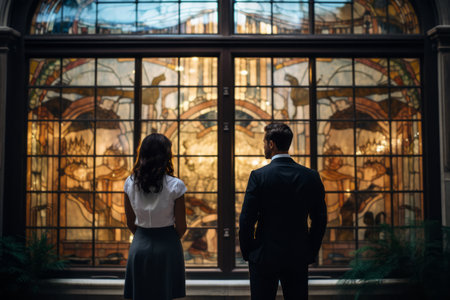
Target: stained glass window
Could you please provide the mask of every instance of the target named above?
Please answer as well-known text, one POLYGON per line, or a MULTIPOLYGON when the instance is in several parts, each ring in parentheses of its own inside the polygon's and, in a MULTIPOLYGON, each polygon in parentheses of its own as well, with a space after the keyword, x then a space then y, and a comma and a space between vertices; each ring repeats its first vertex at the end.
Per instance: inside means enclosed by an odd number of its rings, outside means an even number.
MULTIPOLYGON (((249 174, 253 170, 270 162, 263 157, 264 126, 273 121, 283 121, 290 125, 294 133, 293 144, 289 152, 297 162, 319 171, 325 186, 328 211, 328 226, 318 265, 345 265, 349 263, 353 251, 365 243, 376 234, 375 226, 384 223, 395 225, 406 225, 423 219, 423 204, 421 108, 420 60, 412 58, 312 58, 240 57, 235 59, 235 159, 236 221, 238 219, 249 174), (314 130, 318 142, 313 144, 310 137, 314 130), (309 71, 315 69, 315 76, 310 83, 309 71), (311 84, 316 85, 315 91, 310 88, 311 84)), ((244 265, 237 248, 236 264, 244 265)))
POLYGON ((67 258, 72 265, 123 265, 127 256, 131 235, 126 226, 123 201, 123 184, 131 169, 136 146, 135 135, 140 131, 142 137, 153 132, 163 133, 172 140, 176 174, 190 187, 186 197, 188 220, 188 231, 183 240, 187 265, 217 266, 217 59, 212 57, 173 57, 169 58, 145 58, 141 60, 142 70, 136 70, 136 60, 132 58, 84 58, 30 59, 28 132, 27 207, 27 226, 28 230, 45 229, 58 246, 59 254, 67 258), (140 99, 136 101, 135 86, 140 86, 140 99), (135 82, 137 72, 141 73, 141 82, 135 82), (141 118, 135 118, 138 111, 141 118))
POLYGON ((234 0, 234 13, 235 33, 242 34, 399 34, 416 34, 420 32, 418 21, 411 4, 405 0, 323 0, 307 1, 285 0, 266 1, 246 0, 234 0))
MULTIPOLYGON (((95 0, 41 0, 38 4, 32 20, 30 33, 34 35, 63 34, 77 35, 92 34, 215 34, 219 33, 218 22, 221 8, 215 0, 129 0, 117 1, 95 0)), ((420 34, 418 19, 410 2, 406 0, 317 0, 313 1, 283 0, 231 0, 233 4, 234 33, 239 34, 401 34, 420 34)))
POLYGON ((30 33, 36 35, 61 34, 79 35, 90 34, 214 34, 218 32, 218 2, 213 0, 209 1, 173 0, 162 1, 144 0, 124 0, 120 1, 94 0, 41 0, 37 6, 35 14, 32 20, 30 33))

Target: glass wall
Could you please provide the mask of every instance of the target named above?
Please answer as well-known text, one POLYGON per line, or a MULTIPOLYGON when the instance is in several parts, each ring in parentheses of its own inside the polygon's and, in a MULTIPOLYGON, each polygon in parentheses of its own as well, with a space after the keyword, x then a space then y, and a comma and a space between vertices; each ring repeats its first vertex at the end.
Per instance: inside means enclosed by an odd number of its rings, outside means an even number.
POLYGON ((187 265, 217 265, 217 63, 217 59, 212 57, 171 57, 167 58, 144 58, 139 61, 142 69, 136 70, 137 62, 134 58, 86 58, 30 59, 29 92, 27 188, 27 229, 46 229, 58 245, 59 253, 73 264, 92 265, 124 264, 132 237, 126 228, 123 199, 123 185, 133 165, 133 157, 137 144, 136 136, 141 138, 153 132, 160 132, 169 137, 173 144, 175 174, 189 186, 186 201, 188 221, 188 231, 183 240, 187 265), (137 87, 140 91, 138 100, 135 93, 137 87))
MULTIPOLYGON (((264 126, 273 121, 286 122, 293 129, 294 137, 290 152, 295 161, 308 167, 314 167, 319 171, 325 187, 328 212, 328 226, 318 265, 347 265, 351 258, 351 253, 376 235, 376 226, 382 223, 398 226, 410 224, 423 219, 423 204, 421 104, 420 60, 411 58, 288 58, 263 57, 259 58, 235 58, 235 152, 236 220, 238 220, 250 171, 269 163, 263 156, 264 126), (311 70, 316 74, 309 82, 311 70), (311 142, 312 135, 317 137, 311 142)), ((237 264, 244 264, 238 252, 237 264)))

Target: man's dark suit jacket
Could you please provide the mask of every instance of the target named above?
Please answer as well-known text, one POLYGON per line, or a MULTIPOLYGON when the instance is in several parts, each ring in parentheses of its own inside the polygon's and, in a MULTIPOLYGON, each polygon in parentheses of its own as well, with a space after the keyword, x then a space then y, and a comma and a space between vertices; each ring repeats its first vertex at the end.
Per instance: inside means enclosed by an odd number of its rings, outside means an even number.
POLYGON ((300 165, 287 156, 274 159, 269 165, 251 172, 240 217, 240 229, 239 233, 241 252, 245 261, 249 260, 254 263, 278 266, 293 266, 298 263, 303 264, 309 264, 314 262, 320 248, 327 221, 326 205, 324 199, 324 188, 319 175, 316 171, 300 165), (308 215, 311 221, 310 230, 308 230, 308 215))

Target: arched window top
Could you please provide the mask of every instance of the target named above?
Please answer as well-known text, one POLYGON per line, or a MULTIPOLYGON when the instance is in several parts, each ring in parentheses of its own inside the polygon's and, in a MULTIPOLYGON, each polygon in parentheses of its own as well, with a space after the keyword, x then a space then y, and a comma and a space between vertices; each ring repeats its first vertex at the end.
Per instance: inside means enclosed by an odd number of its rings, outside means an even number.
MULTIPOLYGON (((37 35, 67 34, 71 35, 94 34, 218 34, 218 19, 220 7, 217 0, 40 0, 31 23, 30 34, 37 35)), ((233 2, 234 34, 268 34, 272 35, 289 34, 419 34, 420 30, 418 18, 409 0, 317 0, 313 1, 283 0, 228 0, 233 2)))

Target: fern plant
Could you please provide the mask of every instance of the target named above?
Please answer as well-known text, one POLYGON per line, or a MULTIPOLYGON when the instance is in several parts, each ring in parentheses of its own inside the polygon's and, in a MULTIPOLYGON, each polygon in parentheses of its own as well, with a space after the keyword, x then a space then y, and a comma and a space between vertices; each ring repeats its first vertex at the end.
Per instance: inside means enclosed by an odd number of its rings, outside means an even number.
POLYGON ((383 279, 392 278, 404 279, 402 289, 396 289, 397 293, 410 299, 450 299, 450 249, 448 244, 449 228, 442 228, 433 222, 425 222, 417 226, 392 227, 383 223, 378 230, 377 239, 370 240, 370 244, 355 251, 354 259, 350 263, 351 270, 345 273, 341 282, 343 287, 357 287, 355 299, 371 294, 371 289, 378 288, 383 279), (359 283, 355 285, 355 279, 359 283))
POLYGON ((65 261, 59 259, 53 247, 45 233, 39 236, 33 233, 29 240, 24 243, 22 239, 11 237, 0 237, 0 294, 3 296, 22 296, 37 294, 42 284, 42 279, 47 277, 54 271, 63 269, 66 265, 65 261))

